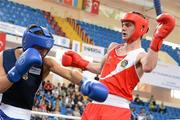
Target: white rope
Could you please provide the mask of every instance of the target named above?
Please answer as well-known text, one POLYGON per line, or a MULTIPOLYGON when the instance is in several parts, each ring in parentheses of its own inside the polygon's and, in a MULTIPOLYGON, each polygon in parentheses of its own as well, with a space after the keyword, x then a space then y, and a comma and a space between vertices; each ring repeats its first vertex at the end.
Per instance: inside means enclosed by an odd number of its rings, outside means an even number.
POLYGON ((72 119, 76 120, 80 120, 81 118, 82 117, 70 116, 59 114, 47 113, 43 112, 31 111, 31 114, 42 115, 46 116, 50 116, 62 118, 72 119))

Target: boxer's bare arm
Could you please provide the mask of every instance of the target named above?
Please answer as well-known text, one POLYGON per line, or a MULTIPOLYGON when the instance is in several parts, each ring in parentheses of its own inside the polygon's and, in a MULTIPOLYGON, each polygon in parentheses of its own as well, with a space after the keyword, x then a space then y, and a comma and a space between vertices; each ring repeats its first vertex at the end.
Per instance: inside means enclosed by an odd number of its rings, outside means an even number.
POLYGON ((86 68, 87 70, 91 72, 96 74, 100 74, 102 67, 106 58, 106 56, 105 56, 100 63, 89 63, 86 68))
POLYGON ((140 60, 141 64, 142 64, 142 68, 144 72, 150 72, 156 67, 158 58, 158 53, 153 51, 154 50, 149 49, 148 53, 143 56, 140 60))
POLYGON ((48 66, 44 64, 43 67, 43 74, 42 77, 44 81, 49 74, 50 72, 50 70, 48 66))
POLYGON ((46 67, 47 70, 47 68, 50 69, 46 71, 50 71, 57 74, 58 75, 76 84, 79 84, 80 82, 83 78, 83 77, 80 72, 67 69, 66 68, 61 66, 55 59, 51 57, 48 57, 44 59, 44 63, 46 67))
POLYGON ((137 58, 136 63, 136 67, 139 77, 140 77, 142 76, 144 72, 151 72, 156 66, 158 58, 158 53, 153 51, 154 50, 149 49, 148 53, 140 53, 137 58))
POLYGON ((3 56, 1 51, 0 56, 0 93, 2 93, 6 91, 7 89, 11 87, 13 83, 11 83, 8 79, 3 66, 3 56))
POLYGON ((89 63, 86 68, 87 68, 87 70, 91 72, 96 74, 100 74, 105 61, 108 55, 109 51, 110 51, 115 47, 118 45, 119 45, 119 44, 112 42, 109 46, 107 52, 103 58, 102 58, 101 62, 97 64, 95 63, 89 63))

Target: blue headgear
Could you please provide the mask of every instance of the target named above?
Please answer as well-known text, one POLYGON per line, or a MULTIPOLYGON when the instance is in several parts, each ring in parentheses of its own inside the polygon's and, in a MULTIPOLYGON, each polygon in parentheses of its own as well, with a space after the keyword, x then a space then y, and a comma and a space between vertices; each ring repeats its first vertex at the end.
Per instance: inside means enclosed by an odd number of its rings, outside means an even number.
POLYGON ((35 25, 31 25, 24 33, 22 39, 22 45, 23 51, 27 50, 27 49, 32 47, 37 46, 50 50, 53 47, 54 41, 53 37, 50 32, 46 29, 40 26, 35 25))

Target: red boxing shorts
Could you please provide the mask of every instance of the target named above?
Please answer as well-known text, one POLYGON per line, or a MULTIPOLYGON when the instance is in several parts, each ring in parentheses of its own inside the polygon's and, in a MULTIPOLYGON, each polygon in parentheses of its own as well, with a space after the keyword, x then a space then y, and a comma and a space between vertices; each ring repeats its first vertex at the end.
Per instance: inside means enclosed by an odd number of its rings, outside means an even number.
POLYGON ((105 102, 99 103, 100 102, 95 102, 89 103, 83 113, 82 118, 81 120, 130 120, 131 114, 131 112, 129 108, 129 101, 125 99, 118 96, 113 95, 109 94, 108 97, 105 102))

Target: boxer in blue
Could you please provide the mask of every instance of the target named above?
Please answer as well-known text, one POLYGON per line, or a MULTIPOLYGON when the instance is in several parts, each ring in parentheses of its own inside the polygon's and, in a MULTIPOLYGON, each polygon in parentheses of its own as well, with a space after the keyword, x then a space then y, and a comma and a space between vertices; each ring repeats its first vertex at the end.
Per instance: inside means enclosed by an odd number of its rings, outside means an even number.
POLYGON ((78 85, 80 85, 80 89, 82 93, 92 99, 100 102, 105 100, 108 94, 107 87, 100 83, 100 82, 89 80, 81 75, 79 72, 66 69, 60 66, 57 61, 50 57, 46 57, 47 54, 53 46, 54 42, 53 38, 50 32, 46 29, 40 26, 34 25, 30 25, 26 30, 23 35, 22 40, 22 47, 12 49, 8 49, 4 51, 0 54, 0 91, 3 95, 2 98, 2 102, 0 106, 0 119, 9 120, 17 120, 22 119, 29 120, 31 115, 30 112, 32 108, 34 97, 42 81, 46 78, 50 71, 59 75, 78 85))

